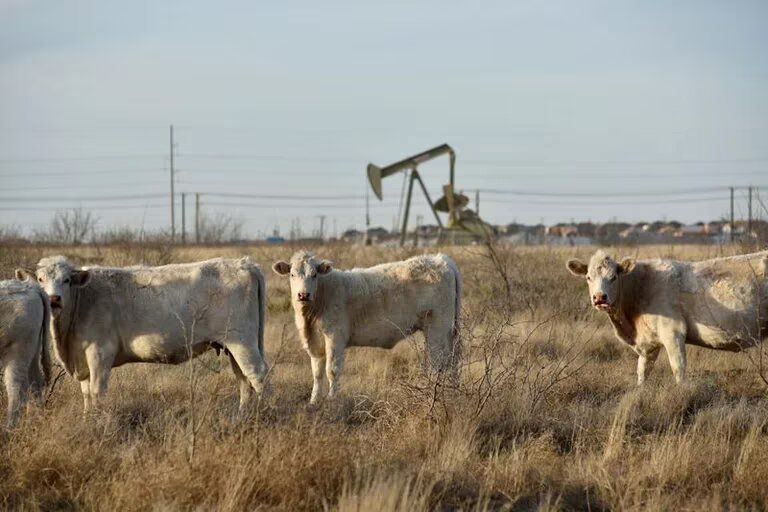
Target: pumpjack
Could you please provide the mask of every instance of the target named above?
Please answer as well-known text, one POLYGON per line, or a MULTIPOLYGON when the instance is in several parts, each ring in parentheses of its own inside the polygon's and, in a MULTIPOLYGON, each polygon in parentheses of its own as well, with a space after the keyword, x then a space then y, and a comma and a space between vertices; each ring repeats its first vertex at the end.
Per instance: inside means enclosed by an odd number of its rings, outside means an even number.
POLYGON ((467 208, 469 201, 468 197, 454 191, 456 154, 452 147, 447 144, 443 144, 381 168, 370 162, 367 167, 367 174, 371 188, 378 199, 383 200, 382 179, 401 172, 410 173, 400 236, 400 246, 404 246, 407 233, 408 220, 412 197, 414 182, 418 182, 439 227, 439 241, 443 241, 448 237, 454 241, 458 238, 486 238, 492 234, 491 227, 481 219, 476 212, 467 208), (417 167, 421 164, 444 155, 449 155, 449 183, 443 186, 443 196, 433 203, 417 167), (438 212, 448 213, 448 218, 445 226, 438 212))

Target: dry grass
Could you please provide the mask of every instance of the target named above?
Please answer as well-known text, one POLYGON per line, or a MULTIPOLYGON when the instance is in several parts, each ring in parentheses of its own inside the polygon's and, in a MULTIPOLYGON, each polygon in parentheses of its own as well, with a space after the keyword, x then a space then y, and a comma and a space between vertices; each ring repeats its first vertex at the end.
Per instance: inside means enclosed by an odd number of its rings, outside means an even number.
MULTIPOLYGON (((164 510, 168 509, 267 510, 522 510, 599 509, 688 510, 768 507, 768 403, 765 386, 746 356, 689 348, 689 384, 675 386, 662 356, 645 388, 635 389, 635 357, 615 340, 606 319, 590 310, 582 283, 566 274, 563 261, 574 254, 586 257, 590 249, 501 249, 498 255, 507 270, 512 292, 508 297, 497 268, 480 247, 446 248, 459 264, 465 283, 463 336, 467 345, 461 388, 452 390, 422 374, 421 336, 390 351, 355 349, 348 351, 342 399, 308 410, 311 381, 308 357, 301 351, 292 322, 286 282, 267 272, 269 295, 267 350, 274 392, 247 424, 235 422, 237 387, 225 361, 210 354, 191 366, 130 365, 112 372, 109 406, 98 414, 82 418, 79 388, 71 379, 61 380, 46 408, 31 408, 19 429, 0 438, 0 507, 7 509, 164 510), (189 377, 195 371, 196 400, 190 400, 189 377)), ((249 254, 267 270, 274 259, 289 256, 289 248, 194 248, 169 251, 159 246, 142 248, 0 248, 0 278, 10 278, 15 265, 33 265, 41 255, 62 251, 79 262, 111 264, 160 263, 249 254)), ((326 247, 318 251, 343 268, 402 258, 414 250, 326 247)), ((639 256, 671 256, 690 260, 719 255, 722 249, 703 247, 646 247, 639 256)))

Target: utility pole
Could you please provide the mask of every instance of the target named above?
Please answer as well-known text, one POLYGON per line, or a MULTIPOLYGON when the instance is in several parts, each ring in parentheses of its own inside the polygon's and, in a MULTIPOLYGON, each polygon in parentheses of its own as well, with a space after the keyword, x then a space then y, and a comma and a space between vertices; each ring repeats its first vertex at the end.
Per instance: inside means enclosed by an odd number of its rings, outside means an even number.
POLYGON ((200 244, 200 202, 200 194, 195 192, 195 236, 196 244, 200 244))
POLYGON ((181 241, 184 246, 186 243, 186 224, 185 219, 186 221, 185 205, 186 193, 182 193, 181 196, 181 241))
POLYGON ((752 227, 752 195, 753 187, 749 185, 748 190, 748 215, 747 232, 747 236, 751 241, 752 227))
POLYGON ((419 232, 421 225, 423 221, 423 216, 421 215, 417 215, 416 220, 416 226, 414 232, 414 247, 418 247, 419 245, 419 232))
POLYGON ((320 223, 319 234, 319 238, 324 241, 324 226, 326 215, 320 215, 319 217, 320 223))
POLYGON ((170 204, 171 226, 171 243, 175 243, 175 193, 174 189, 175 185, 174 181, 174 130, 173 125, 170 125, 170 204))
POLYGON ((367 241, 368 232, 370 227, 370 215, 369 198, 369 194, 368 185, 366 182, 365 188, 366 192, 365 199, 366 208, 365 227, 365 235, 364 239, 367 241))
POLYGON ((476 191, 475 198, 476 213, 479 217, 480 210, 479 212, 480 196, 480 192, 478 188, 476 191))
POLYGON ((735 234, 734 233, 735 228, 734 215, 734 187, 730 187, 730 242, 733 243, 735 234))

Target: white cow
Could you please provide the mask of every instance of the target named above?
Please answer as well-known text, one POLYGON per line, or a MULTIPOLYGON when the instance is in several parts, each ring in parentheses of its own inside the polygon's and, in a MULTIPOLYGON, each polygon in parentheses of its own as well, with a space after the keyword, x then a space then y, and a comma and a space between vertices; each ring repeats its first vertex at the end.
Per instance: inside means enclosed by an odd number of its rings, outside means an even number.
POLYGON ((237 260, 217 259, 194 263, 149 267, 107 268, 99 267, 76 269, 64 256, 42 258, 35 273, 21 269, 17 270, 17 279, 36 278, 48 293, 53 313, 52 330, 56 354, 67 371, 80 381, 85 409, 97 404, 105 394, 111 369, 127 363, 146 362, 175 364, 183 362, 211 348, 224 349, 240 385, 240 412, 246 408, 253 390, 262 391, 266 374, 263 341, 266 290, 261 270, 247 258, 237 260))
POLYGON ((329 384, 329 398, 338 393, 345 347, 352 346, 391 348, 414 331, 424 331, 427 351, 432 366, 437 370, 456 372, 458 353, 458 330, 461 284, 459 271, 454 261, 444 254, 418 256, 404 261, 383 264, 368 268, 343 271, 332 269, 331 263, 302 251, 294 254, 289 262, 281 261, 275 263, 272 268, 278 275, 290 275, 291 298, 295 316, 295 321, 303 346, 310 356, 314 381, 310 402, 315 405, 321 396, 326 371, 329 384))
POLYGON ((14 427, 18 421, 20 412, 30 390, 37 398, 41 397, 49 376, 50 364, 48 353, 48 326, 50 311, 47 298, 42 289, 33 282, 23 283, 16 281, 0 281, 0 356, 4 371, 4 380, 8 401, 7 427, 14 427))
POLYGON ((768 263, 768 252, 694 262, 626 259, 619 263, 602 251, 597 251, 587 264, 577 259, 567 261, 567 268, 575 275, 587 278, 592 306, 607 314, 619 339, 629 344, 638 355, 637 377, 639 385, 644 382, 662 346, 666 350, 675 379, 678 383, 685 379, 686 361, 686 343, 719 350, 736 351, 760 343, 768 334, 768 281, 766 274, 768 263))

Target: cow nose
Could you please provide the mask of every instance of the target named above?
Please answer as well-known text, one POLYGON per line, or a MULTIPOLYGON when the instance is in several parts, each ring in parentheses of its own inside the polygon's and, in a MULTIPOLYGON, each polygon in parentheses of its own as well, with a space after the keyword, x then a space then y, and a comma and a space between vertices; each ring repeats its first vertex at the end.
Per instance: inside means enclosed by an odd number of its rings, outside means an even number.
POLYGON ((298 295, 298 300, 301 301, 308 301, 310 296, 310 294, 306 292, 299 292, 298 295))
POLYGON ((61 296, 57 295, 52 295, 49 297, 51 306, 57 307, 61 307, 61 296))
POLYGON ((597 303, 606 302, 607 300, 607 295, 603 293, 595 293, 593 297, 594 302, 597 303))

